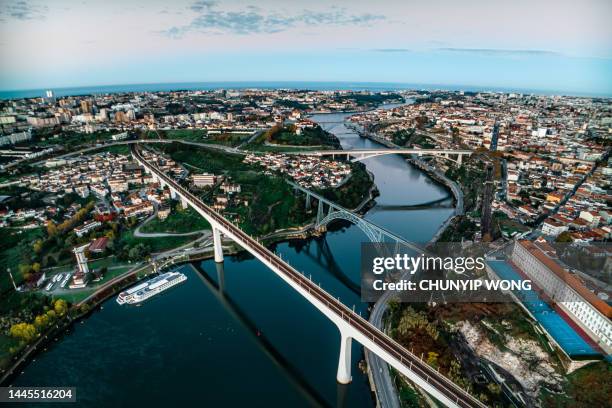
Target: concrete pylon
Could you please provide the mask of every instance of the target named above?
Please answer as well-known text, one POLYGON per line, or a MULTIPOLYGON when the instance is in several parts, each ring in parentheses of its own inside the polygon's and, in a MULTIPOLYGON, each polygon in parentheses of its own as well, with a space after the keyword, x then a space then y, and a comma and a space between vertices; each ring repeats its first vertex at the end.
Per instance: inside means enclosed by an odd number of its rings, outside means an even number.
POLYGON ((317 221, 317 225, 322 221, 324 217, 323 213, 324 209, 323 208, 323 203, 321 199, 319 199, 318 202, 317 221))
POLYGON ((224 262, 221 237, 221 233, 219 229, 213 226, 213 230, 214 252, 214 256, 215 262, 220 263, 224 262))
POLYGON ((188 203, 186 199, 181 197, 181 204, 183 209, 187 209, 188 207, 188 203))
POLYGON ((219 291, 223 296, 225 292, 224 266, 224 263, 216 263, 217 280, 218 284, 219 291))
POLYGON ((176 199, 177 198, 177 194, 176 190, 175 190, 171 188, 170 191, 171 197, 172 199, 176 199))
POLYGON ((307 193, 306 195, 306 199, 305 206, 306 210, 310 210, 311 208, 311 195, 307 193))
POLYGON ((338 367, 337 375, 337 379, 338 383, 344 384, 348 384, 352 381, 351 370, 351 355, 352 339, 345 331, 341 329, 340 331, 341 337, 340 349, 338 367))
POLYGON ((462 154, 458 154, 457 158, 457 162, 460 167, 462 164, 462 160, 463 156, 462 154))

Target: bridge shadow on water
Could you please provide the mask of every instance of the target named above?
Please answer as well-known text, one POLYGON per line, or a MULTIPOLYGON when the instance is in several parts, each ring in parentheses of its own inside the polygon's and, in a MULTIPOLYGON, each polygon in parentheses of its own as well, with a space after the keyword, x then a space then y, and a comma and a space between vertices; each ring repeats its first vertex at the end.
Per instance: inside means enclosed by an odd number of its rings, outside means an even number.
POLYGON ((370 211, 371 213, 381 211, 408 211, 412 210, 433 209, 454 209, 453 201, 453 197, 447 194, 447 196, 437 199, 422 203, 406 205, 396 205, 376 204, 370 211))
MULTIPOLYGON (((361 290, 360 285, 354 282, 341 268, 337 262, 329 245, 325 237, 325 236, 305 242, 301 241, 290 246, 295 248, 297 252, 303 254, 309 259, 313 261, 318 265, 322 267, 322 270, 330 272, 334 277, 350 290, 360 297, 361 295, 361 290)), ((335 224, 341 224, 353 225, 343 220, 336 220, 335 224)))
MULTIPOLYGON (((251 336, 255 343, 260 346, 260 349, 269 360, 284 373, 289 382, 298 390, 310 406, 317 407, 329 407, 331 406, 314 387, 311 386, 299 370, 285 358, 263 334, 259 332, 257 326, 237 304, 227 295, 225 290, 224 265, 221 263, 215 263, 217 280, 213 280, 200 264, 189 264, 200 278, 206 287, 214 296, 235 321, 241 324, 251 336)), ((337 406, 344 406, 344 395, 347 387, 339 384, 337 402, 343 402, 343 404, 337 406)))

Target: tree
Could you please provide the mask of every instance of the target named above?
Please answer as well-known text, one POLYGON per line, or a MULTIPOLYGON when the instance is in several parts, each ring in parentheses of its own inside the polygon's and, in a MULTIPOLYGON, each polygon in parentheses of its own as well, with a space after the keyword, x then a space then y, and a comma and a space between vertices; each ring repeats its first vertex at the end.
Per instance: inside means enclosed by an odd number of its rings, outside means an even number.
POLYGON ((31 276, 32 269, 32 265, 28 264, 20 264, 19 267, 19 271, 23 278, 23 279, 27 281, 31 276))
POLYGON ((9 331, 10 335, 27 343, 31 342, 37 336, 37 332, 36 328, 33 324, 27 323, 17 323, 12 325, 9 331))
POLYGON ((50 237, 56 236, 58 232, 58 228, 57 226, 53 221, 49 221, 47 225, 47 232, 50 237))
POLYGON ((37 315, 34 320, 34 324, 37 329, 40 330, 46 328, 49 323, 49 317, 45 314, 41 315, 37 315))
POLYGON ((439 354, 435 352, 429 351, 427 357, 427 364, 435 368, 438 366, 438 358, 439 354))
POLYGON ((567 231, 561 232, 555 241, 561 243, 569 243, 573 242, 572 236, 571 236, 570 232, 567 231))
POLYGON ((62 316, 67 312, 68 306, 66 301, 62 299, 57 299, 54 304, 54 310, 58 315, 62 316))
POLYGON ((37 254, 39 254, 42 250, 43 245, 43 241, 39 239, 40 240, 36 240, 33 245, 33 251, 37 254))
POLYGON ((41 269, 41 267, 40 263, 37 262, 32 265, 32 271, 35 273, 39 273, 41 269))
POLYGON ((491 394, 495 395, 499 395, 501 392, 501 386, 495 383, 489 383, 487 386, 487 388, 491 394))
POLYGON ((143 259, 149 252, 148 247, 141 243, 136 245, 129 250, 128 255, 129 259, 133 261, 138 261, 143 259))

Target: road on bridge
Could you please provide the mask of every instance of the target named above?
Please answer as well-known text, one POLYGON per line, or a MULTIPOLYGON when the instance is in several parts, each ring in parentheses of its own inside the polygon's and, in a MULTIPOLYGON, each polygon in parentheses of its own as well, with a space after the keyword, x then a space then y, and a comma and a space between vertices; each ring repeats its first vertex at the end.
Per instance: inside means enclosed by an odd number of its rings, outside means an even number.
MULTIPOLYGON (((452 405, 460 407, 486 407, 482 403, 414 355, 330 294, 282 260, 278 256, 213 210, 167 175, 158 168, 145 160, 139 153, 137 146, 131 145, 132 153, 139 163, 154 173, 191 205, 195 207, 208 217, 221 228, 229 233, 230 237, 246 250, 264 260, 285 277, 287 281, 291 281, 319 302, 363 337, 388 354, 392 359, 399 363, 404 371, 409 371, 447 400, 452 405)), ((393 365, 395 361, 388 361, 393 365)))

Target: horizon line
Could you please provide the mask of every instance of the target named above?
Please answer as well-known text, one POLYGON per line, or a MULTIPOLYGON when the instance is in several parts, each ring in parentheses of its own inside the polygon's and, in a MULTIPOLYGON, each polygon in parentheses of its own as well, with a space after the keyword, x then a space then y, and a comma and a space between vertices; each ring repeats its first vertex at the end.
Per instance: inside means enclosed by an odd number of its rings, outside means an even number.
MULTIPOLYGON (((210 85, 221 84, 241 84, 241 87, 260 88, 255 84, 345 84, 367 86, 406 86, 405 90, 420 90, 419 86, 428 88, 437 87, 429 90, 452 91, 471 91, 501 93, 516 93, 545 94, 552 96, 594 97, 605 98, 612 98, 612 93, 601 92, 603 93, 580 91, 556 90, 548 89, 511 87, 488 85, 476 85, 440 83, 415 83, 399 81, 354 81, 332 80, 218 80, 214 81, 184 81, 178 82, 168 81, 133 83, 118 83, 87 85, 58 86, 11 89, 0 89, 0 94, 19 92, 30 92, 42 90, 68 90, 84 88, 94 88, 166 85, 175 86, 190 84, 206 84, 210 85)), ((109 93, 167 92, 171 90, 152 90, 150 91, 114 91, 109 93)), ((29 97, 25 96, 14 98, 0 98, 1 99, 22 99, 35 98, 35 96, 29 97)), ((284 89, 301 90, 298 88, 288 87, 284 89)), ((283 88, 282 85, 270 88, 283 88)), ((179 91, 184 89, 177 88, 173 91, 179 91)), ((77 96, 80 94, 73 94, 68 96, 77 96)), ((218 89, 224 89, 221 85, 218 89)))

